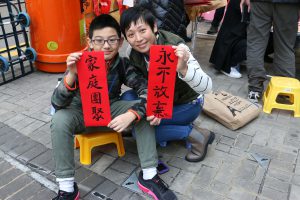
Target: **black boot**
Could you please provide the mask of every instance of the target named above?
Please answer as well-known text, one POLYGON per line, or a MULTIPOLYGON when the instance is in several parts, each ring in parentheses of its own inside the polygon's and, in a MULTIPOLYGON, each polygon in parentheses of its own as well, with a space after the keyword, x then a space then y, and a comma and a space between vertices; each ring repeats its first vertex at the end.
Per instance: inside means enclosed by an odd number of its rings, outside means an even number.
POLYGON ((211 25, 210 29, 207 31, 207 34, 216 34, 218 31, 218 27, 216 26, 211 25))
POLYGON ((208 145, 213 143, 211 142, 213 142, 215 138, 215 134, 212 132, 206 129, 201 128, 194 126, 194 127, 189 135, 187 139, 191 144, 191 149, 187 154, 185 158, 187 161, 192 162, 198 162, 202 161, 205 157, 207 152, 208 145))

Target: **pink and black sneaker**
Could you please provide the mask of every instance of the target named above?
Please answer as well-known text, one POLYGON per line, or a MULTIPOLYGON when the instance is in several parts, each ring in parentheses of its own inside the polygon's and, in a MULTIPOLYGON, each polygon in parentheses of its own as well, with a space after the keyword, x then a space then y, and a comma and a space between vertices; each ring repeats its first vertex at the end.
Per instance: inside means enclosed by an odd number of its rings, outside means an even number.
POLYGON ((144 180, 142 170, 139 174, 138 179, 138 185, 141 190, 146 193, 150 195, 156 200, 177 200, 177 198, 175 194, 170 190, 165 182, 157 175, 155 175, 152 179, 148 180, 144 180))
POLYGON ((58 195, 54 198, 51 200, 79 200, 79 196, 80 196, 77 184, 75 182, 74 185, 74 192, 70 193, 72 192, 67 192, 59 190, 58 193, 58 195))

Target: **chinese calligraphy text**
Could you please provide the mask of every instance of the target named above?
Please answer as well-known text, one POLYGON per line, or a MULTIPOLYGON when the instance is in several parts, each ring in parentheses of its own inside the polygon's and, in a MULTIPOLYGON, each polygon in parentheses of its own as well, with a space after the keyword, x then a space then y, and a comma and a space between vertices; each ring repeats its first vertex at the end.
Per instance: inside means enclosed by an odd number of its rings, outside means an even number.
POLYGON ((80 60, 77 65, 79 84, 82 102, 83 113, 84 117, 85 126, 105 126, 111 121, 109 100, 107 82, 105 63, 103 52, 84 52, 80 60))
POLYGON ((176 73, 177 59, 171 46, 153 45, 150 50, 150 63, 148 77, 148 87, 147 110, 147 116, 153 115, 159 118, 163 118, 168 119, 172 118, 173 104, 173 100, 175 84, 176 73))

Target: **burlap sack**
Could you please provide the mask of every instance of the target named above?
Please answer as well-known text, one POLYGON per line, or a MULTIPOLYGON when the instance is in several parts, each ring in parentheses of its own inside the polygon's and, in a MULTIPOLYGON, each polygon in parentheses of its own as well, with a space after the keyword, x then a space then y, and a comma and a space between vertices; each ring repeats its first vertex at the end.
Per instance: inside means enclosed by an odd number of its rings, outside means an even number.
POLYGON ((259 106, 250 102, 247 100, 237 96, 233 96, 232 94, 222 91, 218 92, 215 92, 205 95, 204 99, 204 103, 203 110, 207 115, 213 118, 231 130, 235 130, 243 126, 248 123, 252 120, 259 116, 260 110, 261 110, 259 106))

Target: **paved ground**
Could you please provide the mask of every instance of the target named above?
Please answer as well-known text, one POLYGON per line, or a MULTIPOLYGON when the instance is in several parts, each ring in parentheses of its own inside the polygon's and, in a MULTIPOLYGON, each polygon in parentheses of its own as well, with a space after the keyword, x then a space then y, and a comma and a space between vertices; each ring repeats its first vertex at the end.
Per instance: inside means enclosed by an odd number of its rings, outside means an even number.
POLYGON ((25 199, 37 200, 38 199, 49 199, 56 194, 44 185, 34 179, 31 175, 41 178, 39 175, 33 172, 28 168, 24 167, 14 160, 10 159, 1 152, 2 156, 4 156, 0 158, 0 170, 1 168, 0 177, 0 192, 1 196, 0 199, 16 200, 25 199))
MULTIPOLYGON (((170 171, 162 176, 164 179, 182 200, 196 199, 195 200, 300 200, 300 119, 293 118, 290 112, 276 110, 270 115, 263 113, 255 120, 246 126, 236 131, 231 131, 212 119, 203 114, 197 119, 196 123, 213 131, 217 134, 217 138, 209 148, 208 154, 205 160, 199 163, 189 163, 184 160, 186 150, 182 142, 173 142, 164 148, 158 147, 160 158, 169 166, 170 171), (251 153, 257 153, 271 160, 265 171, 252 157, 251 153)), ((0 87, 0 199, 9 199, 13 200, 26 199, 42 200, 52 198, 56 189, 53 175, 54 165, 52 158, 50 131, 50 98, 58 78, 62 74, 49 74, 38 71, 0 87)), ((118 159, 116 149, 112 145, 96 148, 93 152, 93 163, 89 166, 79 165, 78 150, 76 150, 76 180, 79 184, 82 199, 112 199, 117 200, 126 199, 150 199, 144 195, 130 191, 120 185, 139 168, 135 142, 131 137, 124 138, 126 153, 125 157, 118 159)), ((214 40, 210 39, 198 39, 196 45, 195 56, 199 61, 204 70, 213 78, 214 90, 224 90, 246 98, 247 86, 246 70, 242 68, 243 78, 237 80, 229 78, 215 71, 210 65, 208 61, 214 40)))

